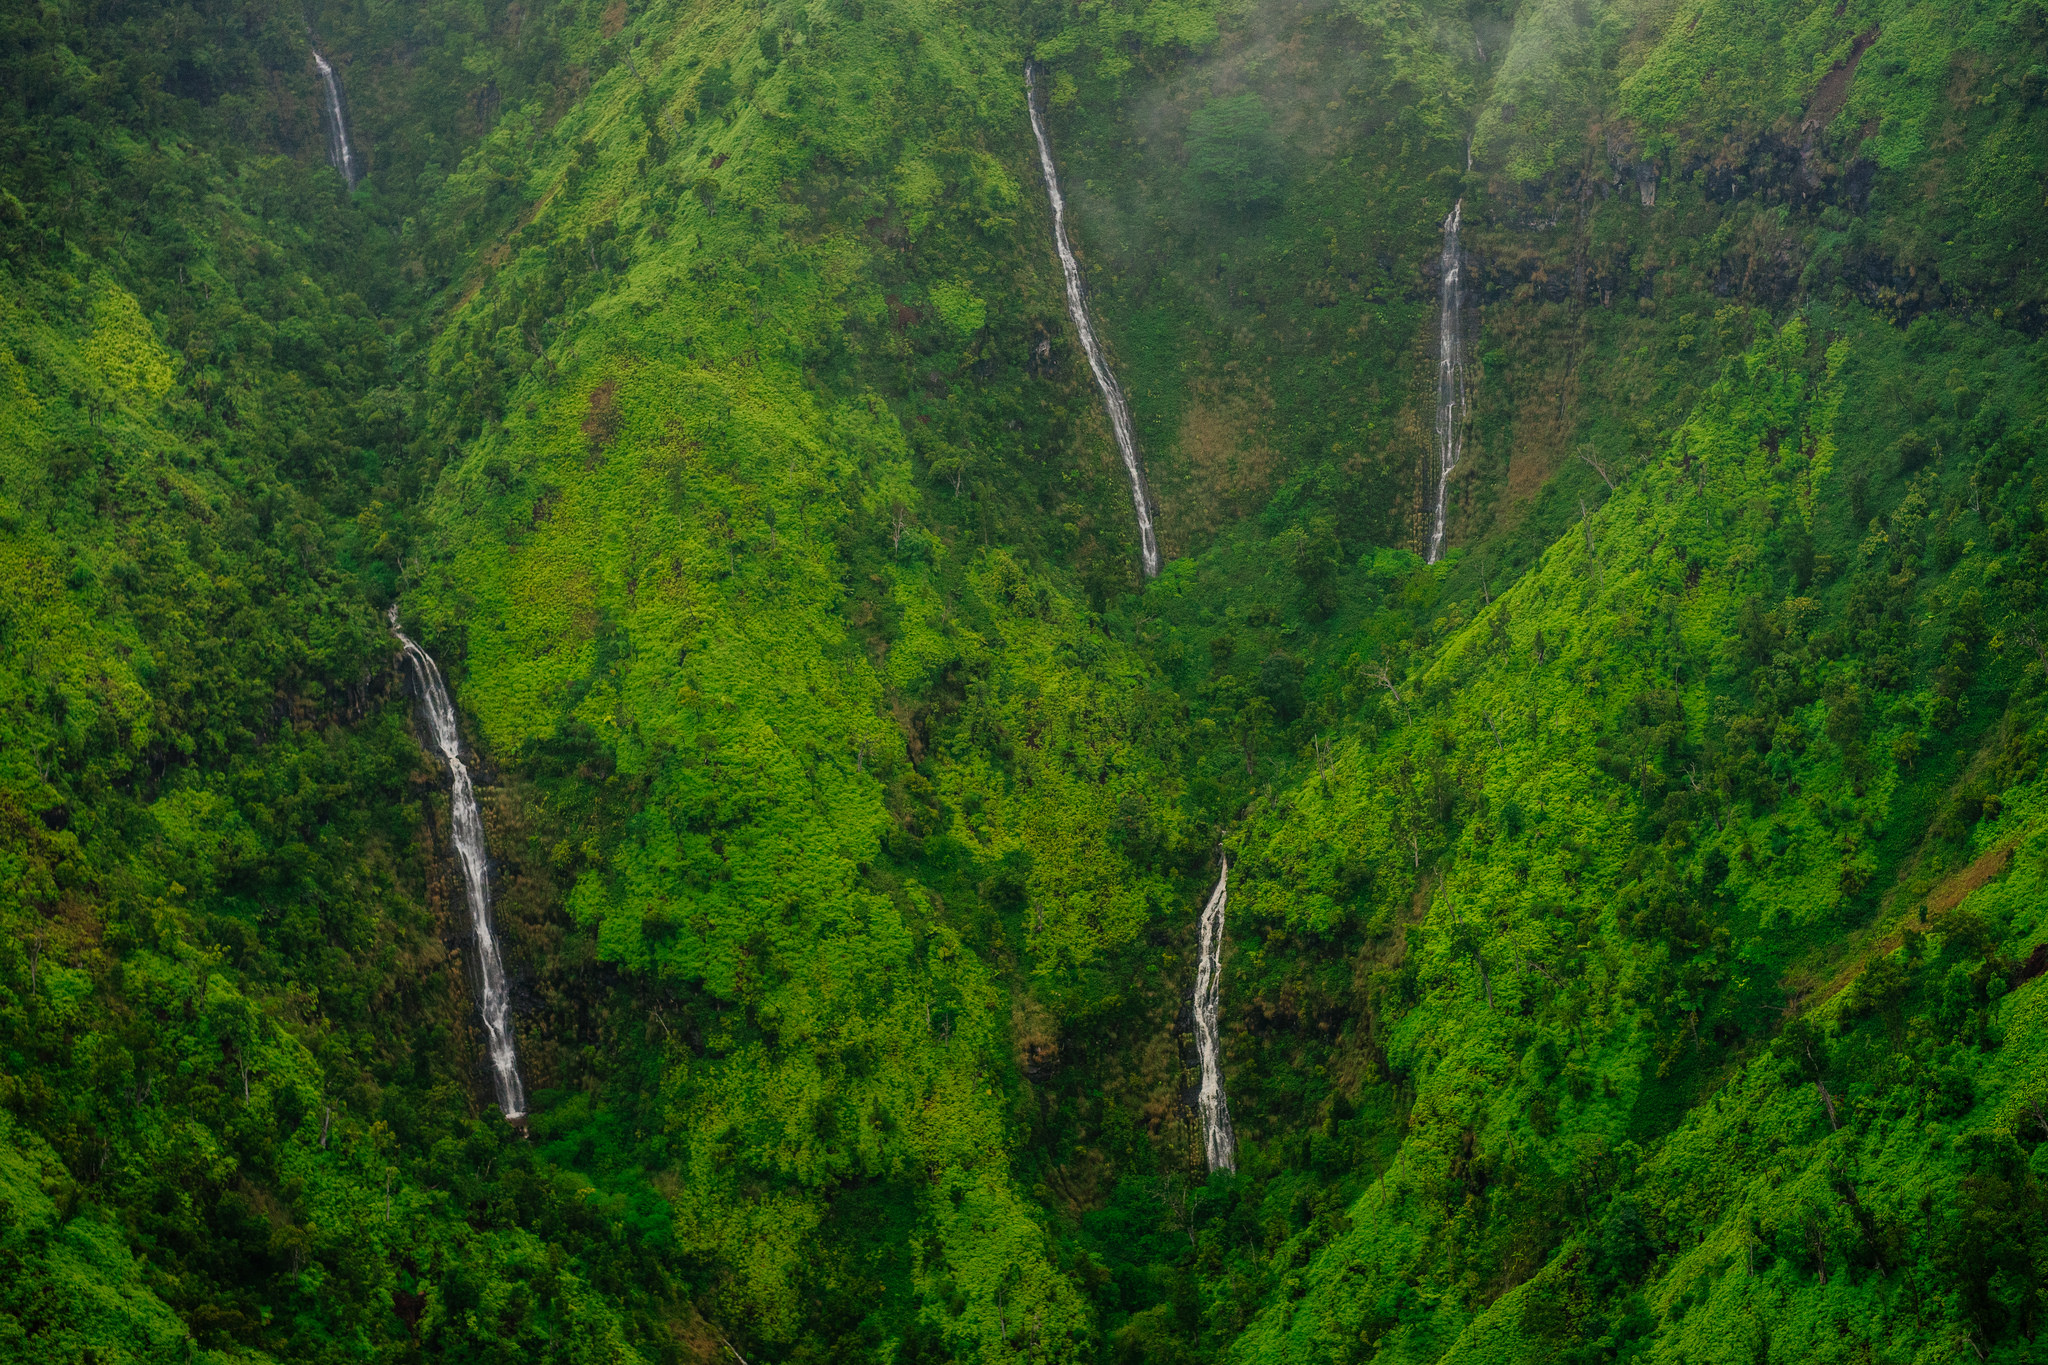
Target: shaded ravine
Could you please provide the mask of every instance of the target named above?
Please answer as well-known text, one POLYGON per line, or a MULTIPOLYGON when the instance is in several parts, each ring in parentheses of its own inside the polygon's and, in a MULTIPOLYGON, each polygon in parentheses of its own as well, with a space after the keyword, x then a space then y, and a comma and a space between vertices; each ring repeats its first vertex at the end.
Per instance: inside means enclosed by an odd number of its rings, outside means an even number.
POLYGON ((526 1112, 526 1097, 519 1071, 510 1015, 509 986, 496 940, 491 913, 488 863, 482 823, 469 773, 461 758, 459 733, 452 703, 440 673, 432 658, 400 629, 395 605, 388 615, 392 635, 399 641, 419 688, 425 724, 434 747, 451 769, 451 826, 473 932, 477 997, 498 1104, 506 1120, 522 1119, 526 1112))
POLYGON ((1220 1005, 1220 960, 1227 903, 1228 857, 1224 856, 1218 881, 1201 914, 1198 927, 1198 961, 1193 1006, 1196 1047, 1200 1069, 1198 1104, 1208 1170, 1235 1170, 1234 1136, 1220 1065, 1219 1009, 1220 1005))
POLYGON ((1462 257, 1459 240, 1462 206, 1460 199, 1443 223, 1435 432, 1436 478, 1433 521, 1426 558, 1432 565, 1442 559, 1447 521, 1448 480, 1461 458, 1467 415, 1462 323, 1462 257))
POLYGON ((313 51, 313 58, 324 85, 329 162, 343 177, 351 192, 359 181, 356 159, 348 137, 338 80, 332 66, 316 47, 313 51))
POLYGON ((1026 64, 1027 104, 1053 214, 1053 242, 1062 268, 1068 308, 1108 413, 1117 444, 1130 480, 1140 539, 1143 570, 1147 577, 1156 577, 1162 565, 1155 535, 1153 509, 1135 439, 1134 429, 1127 402, 1092 326, 1085 299, 1079 267, 1070 247, 1065 224, 1065 204, 1058 182, 1054 159, 1040 106, 1033 64, 1026 64))

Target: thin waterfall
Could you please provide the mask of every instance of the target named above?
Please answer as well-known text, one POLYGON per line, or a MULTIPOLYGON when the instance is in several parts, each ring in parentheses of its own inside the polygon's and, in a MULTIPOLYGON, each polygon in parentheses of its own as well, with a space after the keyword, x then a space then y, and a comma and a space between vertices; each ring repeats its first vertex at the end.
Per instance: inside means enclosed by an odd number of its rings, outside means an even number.
POLYGON ((1130 480, 1140 539, 1143 570, 1148 579, 1159 574, 1161 563, 1154 530, 1153 510, 1135 439, 1134 428, 1125 398, 1096 336, 1086 304, 1079 267, 1070 247, 1065 224, 1065 206, 1058 182, 1054 159, 1039 103, 1034 64, 1026 64, 1027 104, 1053 213, 1053 239, 1063 272, 1069 310, 1110 418, 1115 438, 1130 480))
POLYGON ((1448 480, 1461 457, 1468 414, 1463 348, 1462 307, 1462 256, 1459 243, 1462 203, 1460 198, 1443 223, 1440 291, 1439 351, 1435 429, 1436 479, 1433 522, 1426 561, 1433 564, 1442 559, 1447 521, 1448 480))
POLYGON ((324 86, 327 120, 328 159, 333 167, 343 175, 348 188, 352 191, 360 179, 354 152, 349 141, 337 77, 331 65, 318 50, 313 49, 313 58, 324 86))
POLYGON ((395 605, 387 613, 390 626, 418 683, 426 725, 433 744, 451 770, 451 826, 473 930, 479 1007, 499 1106, 508 1121, 525 1117, 526 1099, 519 1071, 510 1015, 510 992, 491 917, 488 865, 483 827, 468 770, 462 760, 456 716, 440 672, 431 657, 400 629, 395 605))
POLYGON ((1198 1100, 1208 1169, 1235 1170, 1234 1135, 1221 1073, 1218 1017, 1220 1004, 1220 960, 1227 903, 1228 855, 1224 856, 1220 877, 1200 916, 1198 935, 1199 953, 1193 1007, 1195 1038, 1201 1074, 1198 1100))

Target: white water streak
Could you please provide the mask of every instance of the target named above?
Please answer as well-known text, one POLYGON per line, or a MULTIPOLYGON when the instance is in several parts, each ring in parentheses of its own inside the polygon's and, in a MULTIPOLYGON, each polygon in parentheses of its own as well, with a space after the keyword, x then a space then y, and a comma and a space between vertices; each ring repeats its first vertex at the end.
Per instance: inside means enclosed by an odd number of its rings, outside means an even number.
POLYGON ((1440 290, 1439 353, 1435 431, 1436 477, 1433 524, 1426 559, 1433 564, 1442 559, 1447 521, 1448 481, 1460 459, 1469 414, 1466 390, 1462 319, 1462 256, 1459 243, 1462 203, 1460 199, 1444 221, 1440 290))
POLYGON ((1220 1004, 1220 961, 1227 904, 1227 855, 1216 886, 1199 917, 1199 952, 1193 1009, 1196 1045, 1201 1074, 1198 1101, 1208 1168, 1235 1170, 1234 1135, 1221 1073, 1218 1017, 1220 1004))
POLYGON ((419 685, 425 720, 433 745, 451 770, 451 825, 475 942, 479 1007, 500 1110, 508 1120, 522 1118, 526 1111, 526 1099, 518 1067, 510 1014, 510 991, 493 927, 484 832, 469 773, 461 758, 456 714, 439 670, 430 656, 400 629, 395 606, 389 613, 390 626, 419 685))
POLYGON ((1062 267, 1069 310, 1110 418, 1117 445, 1129 476, 1141 543, 1143 571, 1147 577, 1156 577, 1162 567, 1154 530, 1153 511, 1136 444, 1134 428, 1125 398, 1096 336, 1087 309, 1079 266, 1070 248, 1065 222, 1065 206, 1058 182, 1053 154, 1041 112, 1033 65, 1026 64, 1027 103, 1053 213, 1053 241, 1062 267))
POLYGON ((360 178, 354 154, 348 138, 337 77, 330 64, 316 48, 313 57, 324 85, 326 99, 328 144, 330 164, 343 175, 348 187, 352 192, 360 178))

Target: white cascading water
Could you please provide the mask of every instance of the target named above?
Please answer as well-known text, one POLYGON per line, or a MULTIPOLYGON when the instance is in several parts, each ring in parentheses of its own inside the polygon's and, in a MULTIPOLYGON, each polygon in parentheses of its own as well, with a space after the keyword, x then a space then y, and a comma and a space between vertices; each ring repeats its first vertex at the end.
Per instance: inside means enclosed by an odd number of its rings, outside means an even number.
POLYGON ((1227 904, 1227 855, 1216 885, 1201 914, 1198 930, 1198 960, 1193 1009, 1196 1046, 1201 1073, 1198 1100, 1208 1170, 1235 1170, 1234 1135, 1221 1073, 1218 1017, 1220 1004, 1220 961, 1227 904))
POLYGON ((461 758, 456 714, 439 670, 431 657, 400 629, 395 605, 389 613, 390 626, 419 685, 426 723, 433 745, 451 769, 451 825, 473 930, 478 999, 499 1107, 507 1120, 523 1118, 527 1101, 519 1071, 510 1015, 510 992, 491 917, 489 878, 484 832, 469 773, 461 758))
POLYGON ((316 48, 312 55, 324 86, 326 102, 329 157, 331 165, 343 175, 349 189, 353 191, 359 179, 355 156, 349 142, 337 78, 331 65, 316 48))
POLYGON ((1437 470, 1433 522, 1426 561, 1433 564, 1442 559, 1447 521, 1448 481, 1462 454, 1467 412, 1461 307, 1462 257, 1459 242, 1462 203, 1460 199, 1443 223, 1435 444, 1437 470))
POLYGON ((1152 508, 1136 444, 1133 424, 1124 395, 1093 329, 1086 304, 1079 267, 1070 247, 1065 224, 1065 206, 1058 182, 1054 159, 1040 108, 1034 66, 1026 64, 1027 104, 1053 213, 1053 239, 1062 268, 1068 307, 1094 376, 1100 388, 1118 447, 1130 480, 1140 538, 1143 570, 1147 577, 1156 577, 1161 565, 1154 529, 1152 508))

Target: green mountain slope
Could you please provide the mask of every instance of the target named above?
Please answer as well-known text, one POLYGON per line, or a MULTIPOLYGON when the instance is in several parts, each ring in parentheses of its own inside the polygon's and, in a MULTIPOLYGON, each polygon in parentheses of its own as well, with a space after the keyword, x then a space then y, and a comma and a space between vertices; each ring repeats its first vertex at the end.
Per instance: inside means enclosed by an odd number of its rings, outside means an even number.
POLYGON ((607 3, 599 6, 47 7, 8 20, 0 189, 0 1359, 45 1360, 2026 1360, 2048 1314, 2048 989, 2043 330, 2048 11, 2013 3, 1046 5, 607 3), (391 606, 449 674, 478 781, 531 1116, 510 1126, 489 1106, 444 772, 425 760, 382 611, 391 606), (1142 580, 1126 481, 1063 298, 1022 80, 1037 59, 1093 312, 1132 402, 1170 564, 1142 580), (1451 555, 1428 566, 1441 221, 1462 203, 1470 428, 1449 490, 1451 555), (1220 1022, 1238 1168, 1209 1173, 1194 1113, 1194 922, 1224 850, 1233 864, 1220 1022), (337 67, 366 176, 351 194, 329 167, 313 44, 337 67))
POLYGON ((1860 542, 1826 493, 1856 464, 1835 437, 1896 341, 1858 328, 1820 353, 1806 322, 1793 322, 1729 366, 1662 456, 1407 677, 1383 690, 1381 735, 1338 750, 1325 774, 1268 815, 1241 865, 1261 888, 1239 928, 1266 930, 1251 981, 1282 997, 1291 983, 1273 944, 1363 931, 1375 969, 1352 987, 1371 1029, 1338 1043, 1409 1105, 1403 1147, 1341 1224, 1307 1231, 1307 1266, 1281 1280, 1300 1301, 1262 1310, 1237 1349, 1245 1358, 1323 1358, 1363 1344, 1391 1358, 1536 1359, 1632 1349, 1668 1358, 1774 1351, 1800 1359, 1917 1353, 1967 1335, 1996 1342, 2035 1313, 2037 1221, 2014 1086, 2040 1038, 2023 984, 2040 971, 2039 661, 1986 649, 1992 632, 2029 632, 2038 549, 1940 566, 1925 510, 1941 480, 1926 472, 1860 542), (1343 904, 1332 886, 1344 864, 1375 867, 1418 895, 1343 904), (1854 647, 1891 636, 1900 653, 1854 647))

